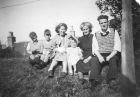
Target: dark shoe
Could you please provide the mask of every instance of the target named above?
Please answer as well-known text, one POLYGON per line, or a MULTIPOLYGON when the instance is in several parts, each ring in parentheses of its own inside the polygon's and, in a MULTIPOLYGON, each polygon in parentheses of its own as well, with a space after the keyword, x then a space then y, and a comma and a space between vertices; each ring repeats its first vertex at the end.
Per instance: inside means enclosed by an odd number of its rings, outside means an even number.
POLYGON ((118 84, 116 80, 111 80, 109 83, 109 88, 115 90, 117 90, 118 86, 118 84))
POLYGON ((83 84, 87 82, 87 80, 85 79, 79 79, 79 81, 78 79, 79 83, 83 85, 83 84))
POLYGON ((67 73, 63 72, 61 72, 60 78, 62 78, 66 77, 67 73))
POLYGON ((41 63, 42 64, 35 65, 36 69, 41 69, 45 68, 45 64, 41 63))
POLYGON ((48 73, 48 77, 50 78, 54 77, 53 69, 52 71, 51 69, 48 73))
POLYGON ((42 69, 46 67, 46 63, 42 61, 41 61, 39 69, 42 69))
POLYGON ((34 66, 37 70, 38 68, 39 70, 40 66, 39 64, 35 64, 34 66))
POLYGON ((94 80, 90 80, 91 86, 91 91, 94 91, 98 84, 99 86, 100 82, 101 81, 94 80))

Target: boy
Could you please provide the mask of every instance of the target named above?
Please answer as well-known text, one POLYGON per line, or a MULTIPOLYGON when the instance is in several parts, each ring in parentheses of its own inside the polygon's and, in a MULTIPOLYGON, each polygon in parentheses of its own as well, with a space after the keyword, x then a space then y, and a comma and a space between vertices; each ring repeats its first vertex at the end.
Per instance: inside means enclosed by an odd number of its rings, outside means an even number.
POLYGON ((29 35, 29 36, 31 39, 32 40, 28 43, 27 48, 26 50, 28 51, 26 52, 30 54, 29 59, 29 61, 31 65, 36 67, 37 68, 41 67, 39 66, 41 62, 40 57, 41 59, 42 51, 42 46, 40 41, 38 41, 37 36, 35 32, 31 32, 29 35))
POLYGON ((54 56, 54 54, 55 54, 51 45, 51 38, 50 40, 51 36, 51 31, 48 29, 47 28, 44 32, 44 35, 45 39, 42 43, 43 49, 43 56, 42 54, 41 59, 44 63, 48 63, 54 56))

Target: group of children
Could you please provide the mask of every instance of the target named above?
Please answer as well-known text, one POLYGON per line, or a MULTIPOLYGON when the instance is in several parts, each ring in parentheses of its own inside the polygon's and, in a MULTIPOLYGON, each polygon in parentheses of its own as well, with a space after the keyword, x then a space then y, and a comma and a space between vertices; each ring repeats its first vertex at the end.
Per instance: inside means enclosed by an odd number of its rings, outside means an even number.
POLYGON ((62 62, 62 66, 63 66, 61 74, 61 77, 65 77, 67 74, 67 73, 71 75, 76 74, 76 64, 78 61, 83 59, 82 55, 82 51, 78 46, 77 48, 78 40, 71 34, 66 34, 67 29, 67 25, 64 23, 59 23, 61 24, 57 25, 55 31, 56 29, 57 35, 52 38, 51 40, 51 31, 48 29, 45 30, 44 33, 45 40, 41 41, 38 41, 37 36, 38 35, 34 32, 31 32, 29 35, 32 41, 28 43, 27 48, 27 52, 30 54, 29 61, 31 65, 37 68, 43 68, 48 64, 50 64, 50 66, 48 70, 49 74, 49 77, 53 77, 54 75, 54 68, 58 63, 59 61, 62 62))

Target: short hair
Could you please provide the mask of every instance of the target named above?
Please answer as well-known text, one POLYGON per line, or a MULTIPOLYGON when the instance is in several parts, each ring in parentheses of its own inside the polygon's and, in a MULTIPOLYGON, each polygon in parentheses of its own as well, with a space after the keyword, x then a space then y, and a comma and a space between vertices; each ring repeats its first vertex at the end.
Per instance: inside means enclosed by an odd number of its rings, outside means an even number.
POLYGON ((37 37, 37 34, 34 32, 30 32, 29 36, 30 38, 37 37))
POLYGON ((98 16, 97 20, 99 21, 101 19, 107 19, 108 21, 108 16, 106 15, 101 15, 99 16, 98 16))
POLYGON ((92 32, 92 27, 93 27, 91 23, 89 22, 82 22, 80 26, 80 28, 83 32, 83 27, 86 26, 88 27, 90 32, 92 32))
POLYGON ((66 32, 68 28, 66 24, 65 23, 61 23, 57 25, 55 29, 56 32, 59 33, 59 30, 61 26, 64 26, 66 30, 66 32))
POLYGON ((45 29, 44 31, 44 35, 50 35, 51 37, 51 31, 49 29, 45 29))

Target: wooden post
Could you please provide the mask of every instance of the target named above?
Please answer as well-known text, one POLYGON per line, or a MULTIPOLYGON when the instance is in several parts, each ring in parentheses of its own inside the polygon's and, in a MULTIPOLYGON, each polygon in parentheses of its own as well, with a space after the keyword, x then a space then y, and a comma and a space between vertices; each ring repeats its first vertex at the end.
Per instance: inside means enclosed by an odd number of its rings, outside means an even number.
POLYGON ((136 84, 135 73, 134 56, 133 40, 132 23, 132 17, 131 8, 132 10, 131 5, 132 1, 130 0, 122 0, 122 27, 121 25, 122 33, 122 56, 121 54, 122 58, 122 68, 121 85, 121 90, 123 97, 135 97, 136 95, 136 84))

